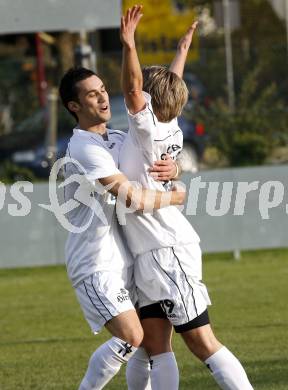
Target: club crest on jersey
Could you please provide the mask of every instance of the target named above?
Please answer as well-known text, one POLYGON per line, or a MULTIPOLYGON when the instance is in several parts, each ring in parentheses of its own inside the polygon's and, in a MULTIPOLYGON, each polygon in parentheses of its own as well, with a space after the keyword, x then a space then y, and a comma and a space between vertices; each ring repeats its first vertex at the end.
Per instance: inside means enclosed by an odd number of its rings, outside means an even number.
POLYGON ((169 145, 165 154, 164 152, 161 156, 162 161, 165 158, 166 154, 170 154, 171 158, 175 159, 180 151, 181 151, 181 146, 180 146, 176 144, 171 144, 173 145, 169 145))

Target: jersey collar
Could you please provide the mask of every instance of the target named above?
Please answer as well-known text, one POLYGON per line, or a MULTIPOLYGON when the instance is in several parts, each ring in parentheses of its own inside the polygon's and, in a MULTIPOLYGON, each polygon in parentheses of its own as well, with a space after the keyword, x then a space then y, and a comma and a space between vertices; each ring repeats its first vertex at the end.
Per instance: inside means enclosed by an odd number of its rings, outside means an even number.
POLYGON ((87 137, 96 136, 98 139, 98 137, 102 140, 106 141, 109 140, 109 130, 111 130, 107 128, 107 133, 106 131, 107 137, 107 139, 105 139, 102 135, 98 133, 85 130, 80 129, 79 127, 75 127, 73 130, 73 134, 75 135, 87 137))
POLYGON ((84 137, 96 138, 102 142, 108 143, 106 142, 112 142, 111 139, 110 132, 114 133, 113 132, 113 130, 107 128, 106 131, 107 129, 106 135, 107 133, 107 139, 105 136, 105 139, 102 135, 95 132, 91 132, 86 130, 83 130, 78 127, 75 127, 73 130, 73 134, 77 136, 84 137))

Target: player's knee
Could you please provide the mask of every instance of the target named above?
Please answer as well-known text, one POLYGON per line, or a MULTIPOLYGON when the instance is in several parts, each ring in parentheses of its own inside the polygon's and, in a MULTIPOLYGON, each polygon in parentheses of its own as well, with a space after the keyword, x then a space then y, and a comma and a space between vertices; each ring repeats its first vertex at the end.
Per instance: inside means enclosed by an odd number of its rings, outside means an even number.
POLYGON ((142 319, 142 324, 144 332, 143 346, 149 355, 155 355, 167 352, 171 352, 172 348, 171 341, 173 329, 171 323, 167 319, 159 318, 148 318, 143 320, 142 319))
POLYGON ((186 342, 187 345, 192 353, 198 358, 203 361, 205 360, 215 352, 215 346, 213 342, 207 342, 207 340, 204 341, 200 339, 194 339, 194 340, 190 342, 186 342))
POLYGON ((204 340, 200 340, 197 345, 197 342, 195 345, 195 355, 201 360, 205 360, 216 352, 219 348, 219 341, 218 343, 217 339, 206 339, 204 340))
POLYGON ((143 340, 144 332, 143 334, 143 330, 140 326, 136 329, 131 330, 126 336, 125 339, 127 342, 135 347, 139 347, 141 344, 143 340))
POLYGON ((220 344, 213 333, 209 324, 208 326, 202 327, 183 333, 182 336, 192 353, 201 360, 205 360, 213 354, 219 349, 220 344))
POLYGON ((167 352, 171 352, 172 350, 172 346, 170 340, 170 338, 155 338, 155 337, 150 339, 150 338, 145 336, 142 345, 145 349, 148 354, 151 355, 156 355, 167 352))

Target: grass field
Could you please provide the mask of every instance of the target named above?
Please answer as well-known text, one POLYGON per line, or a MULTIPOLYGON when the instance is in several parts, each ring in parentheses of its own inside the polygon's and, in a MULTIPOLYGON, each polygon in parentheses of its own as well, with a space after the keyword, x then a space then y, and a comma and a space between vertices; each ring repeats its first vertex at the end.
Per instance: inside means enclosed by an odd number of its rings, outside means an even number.
MULTIPOLYGON (((76 389, 83 374, 92 351, 108 337, 106 331, 97 336, 91 335, 88 326, 83 318, 72 289, 67 279, 64 266, 27 269, 7 270, 0 270, 0 390, 52 389, 69 390, 76 389)), ((288 250, 244 252, 241 261, 236 263, 230 254, 204 256, 204 275, 213 304, 210 310, 210 317, 218 338, 236 354, 243 363, 255 389, 264 390, 288 390, 288 312, 287 307, 288 289, 288 250)), ((189 353, 179 337, 174 336, 174 345, 181 376, 180 389, 207 390, 218 389, 208 370, 189 353)), ((123 370, 106 388, 112 390, 126 389, 123 370)))

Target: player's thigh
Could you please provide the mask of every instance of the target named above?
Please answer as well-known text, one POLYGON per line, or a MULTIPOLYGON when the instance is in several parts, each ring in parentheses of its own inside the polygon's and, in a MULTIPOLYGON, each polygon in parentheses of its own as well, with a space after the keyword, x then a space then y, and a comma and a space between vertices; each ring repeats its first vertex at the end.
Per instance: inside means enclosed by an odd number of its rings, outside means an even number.
POLYGON ((99 271, 89 276, 78 285, 75 289, 76 295, 83 311, 85 317, 90 326, 93 333, 98 334, 104 325, 113 335, 123 339, 133 345, 138 344, 140 338, 142 341, 143 333, 142 328, 134 307, 134 301, 126 287, 126 280, 122 273, 103 271, 99 271))
POLYGON ((144 336, 142 345, 150 356, 156 355, 167 352, 171 352, 172 350, 171 340, 172 340, 173 327, 168 319, 160 318, 146 318, 141 320, 142 328, 143 326, 144 336))
POLYGON ((134 346, 137 347, 142 343, 143 337, 143 330, 138 316, 135 310, 131 310, 125 311, 116 316, 109 321, 105 325, 106 329, 114 336, 119 338, 124 341, 125 341, 134 346))
POLYGON ((199 358, 200 360, 204 361, 213 354, 219 350, 222 346, 215 336, 210 324, 205 325, 180 333, 185 343, 193 354, 199 358))
POLYGON ((159 301, 162 307, 165 312, 166 316, 175 327, 176 333, 179 329, 180 332, 188 330, 191 322, 207 309, 207 305, 211 304, 206 287, 194 274, 194 267, 188 268, 189 261, 195 255, 191 248, 168 247, 151 251, 139 256, 135 264, 135 279, 138 290, 139 305, 140 309, 159 301))

